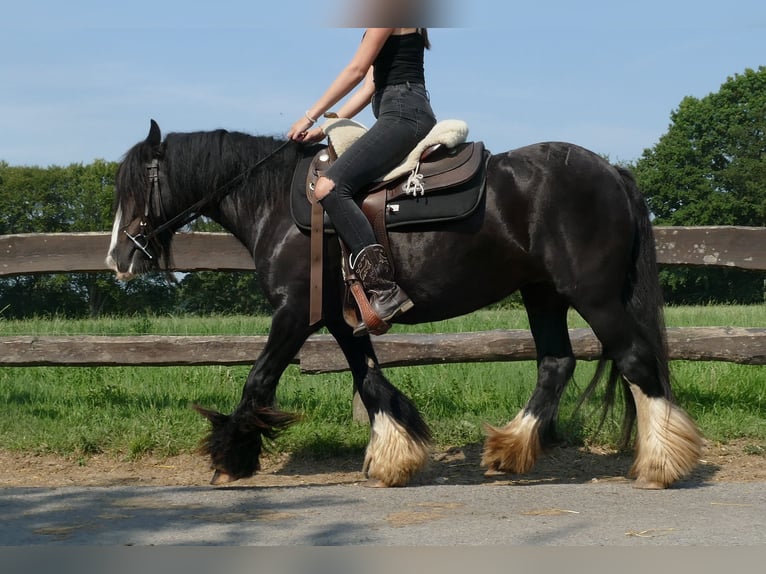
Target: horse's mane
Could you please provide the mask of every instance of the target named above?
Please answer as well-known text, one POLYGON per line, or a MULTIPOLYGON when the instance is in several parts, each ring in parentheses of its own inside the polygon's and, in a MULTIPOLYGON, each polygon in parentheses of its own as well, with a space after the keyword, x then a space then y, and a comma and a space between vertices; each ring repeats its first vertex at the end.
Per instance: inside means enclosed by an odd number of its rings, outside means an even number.
MULTIPOLYGON (((146 140, 134 145, 125 155, 119 166, 115 182, 115 211, 121 208, 123 221, 133 221, 144 216, 147 201, 150 200, 148 170, 153 158, 159 158, 162 198, 152 196, 150 210, 150 230, 181 214, 205 197, 211 200, 192 215, 205 215, 219 220, 221 200, 235 201, 234 212, 245 217, 256 217, 256 210, 262 207, 267 209, 281 202, 287 202, 294 168, 301 153, 298 145, 285 145, 285 139, 267 136, 257 136, 223 130, 205 132, 171 133, 158 145, 153 145, 146 140)), ((151 239, 167 270, 171 265, 171 246, 174 229, 165 229, 151 239)), ((183 216, 173 228, 179 228, 187 220, 183 216)))
POLYGON ((281 191, 287 192, 297 158, 297 146, 290 146, 272 157, 269 156, 284 143, 283 139, 267 136, 254 136, 238 132, 218 130, 212 132, 170 133, 165 140, 167 169, 173 174, 174 185, 186 188, 199 187, 205 194, 220 191, 233 192, 244 184, 248 186, 248 192, 269 197, 281 191), (255 164, 268 156, 270 158, 254 168, 255 164))
POLYGON ((169 178, 174 194, 196 193, 200 194, 231 193, 246 184, 249 192, 272 198, 281 191, 287 192, 299 152, 299 146, 288 146, 254 169, 250 169, 260 160, 267 157, 284 143, 284 139, 271 136, 258 136, 218 129, 220 130, 182 133, 169 133, 157 151, 145 141, 136 144, 125 154, 117 174, 116 183, 117 192, 116 200, 125 213, 143 213, 147 196, 147 180, 146 167, 155 155, 160 156, 163 173, 169 178))

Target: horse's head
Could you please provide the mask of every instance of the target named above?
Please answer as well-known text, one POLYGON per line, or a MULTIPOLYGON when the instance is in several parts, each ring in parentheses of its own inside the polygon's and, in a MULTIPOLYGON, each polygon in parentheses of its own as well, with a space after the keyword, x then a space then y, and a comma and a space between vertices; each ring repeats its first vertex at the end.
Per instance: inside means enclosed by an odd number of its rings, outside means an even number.
POLYGON ((174 232, 198 216, 208 216, 236 235, 238 228, 252 236, 252 222, 259 218, 270 217, 275 202, 287 207, 283 190, 288 190, 296 163, 302 152, 298 146, 289 146, 290 141, 223 130, 169 134, 163 142, 159 126, 152 120, 148 138, 130 148, 119 166, 116 179, 115 217, 106 264, 121 280, 128 280, 140 273, 168 266, 171 242, 174 232))
POLYGON ((172 230, 163 227, 167 220, 164 207, 167 203, 168 184, 162 168, 164 147, 159 126, 153 119, 147 138, 130 149, 119 166, 116 178, 115 214, 110 245, 106 260, 107 266, 114 271, 120 280, 129 280, 137 274, 159 268, 161 259, 168 261, 172 230))

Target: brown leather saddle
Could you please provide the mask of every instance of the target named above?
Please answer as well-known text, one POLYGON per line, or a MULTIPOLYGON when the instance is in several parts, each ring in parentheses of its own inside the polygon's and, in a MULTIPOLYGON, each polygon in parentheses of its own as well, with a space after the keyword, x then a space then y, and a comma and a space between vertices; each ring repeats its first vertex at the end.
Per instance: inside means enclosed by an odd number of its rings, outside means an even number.
MULTIPOLYGON (((370 221, 378 241, 387 250, 392 266, 394 262, 389 249, 388 229, 457 221, 472 215, 482 202, 485 187, 486 167, 489 154, 481 141, 463 143, 451 148, 438 144, 424 150, 415 169, 392 180, 371 183, 359 195, 362 210, 370 221)), ((335 233, 332 224, 313 194, 315 183, 337 158, 332 145, 313 149, 299 164, 293 179, 291 207, 295 223, 311 235, 311 276, 310 325, 321 320, 323 239, 326 233, 335 233)), ((341 240, 344 279, 347 287, 344 315, 347 322, 354 327, 363 319, 372 334, 382 334, 390 326, 378 320, 372 311, 360 282, 349 265, 347 249, 341 240)))

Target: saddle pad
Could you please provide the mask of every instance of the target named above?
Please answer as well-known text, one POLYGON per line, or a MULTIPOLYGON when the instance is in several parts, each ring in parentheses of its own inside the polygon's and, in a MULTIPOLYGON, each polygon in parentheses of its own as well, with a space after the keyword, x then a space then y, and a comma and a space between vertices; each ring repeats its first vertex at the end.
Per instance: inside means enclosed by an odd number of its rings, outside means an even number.
MULTIPOLYGON (((408 155, 401 164, 382 177, 378 181, 385 182, 392 181, 412 171, 417 165, 423 151, 434 145, 440 144, 452 149, 466 141, 469 131, 468 124, 464 120, 449 119, 439 121, 408 155)), ((341 156, 353 143, 367 131, 366 127, 354 120, 343 118, 330 118, 323 124, 322 128, 332 143, 337 155, 341 156)))
MULTIPOLYGON (((402 194, 386 203, 386 228, 401 228, 432 223, 444 223, 462 220, 470 216, 482 202, 485 188, 486 160, 489 154, 482 146, 482 157, 481 166, 471 178, 453 187, 445 187, 417 197, 402 194)), ((301 230, 310 231, 311 207, 306 195, 306 184, 309 167, 314 157, 323 146, 307 146, 294 172, 290 195, 290 204, 293 220, 301 230)), ((335 232, 332 224, 325 213, 324 226, 326 232, 335 232)), ((362 194, 357 204, 366 197, 362 194)), ((399 186, 400 180, 391 184, 399 186)))

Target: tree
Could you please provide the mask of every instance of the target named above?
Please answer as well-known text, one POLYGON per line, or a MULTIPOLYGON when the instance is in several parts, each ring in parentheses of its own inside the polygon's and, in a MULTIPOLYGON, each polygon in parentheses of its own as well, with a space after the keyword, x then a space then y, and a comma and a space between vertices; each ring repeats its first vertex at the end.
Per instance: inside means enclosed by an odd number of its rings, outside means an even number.
MULTIPOLYGON (((761 66, 757 71, 749 69, 728 79, 717 92, 700 99, 689 96, 683 99, 678 108, 671 113, 671 123, 667 132, 653 149, 647 149, 634 167, 636 178, 646 196, 657 225, 723 225, 766 226, 766 67, 761 66)), ((699 303, 708 301, 749 303, 763 300, 764 273, 722 269, 687 269, 663 270, 662 276, 669 302, 699 303)))
MULTIPOLYGON (((200 314, 270 314, 272 309, 265 296, 259 282, 257 273, 252 271, 240 272, 226 272, 208 271, 185 275, 180 282, 179 310, 185 313, 200 314)), ((189 230, 197 232, 219 232, 224 231, 222 227, 209 219, 202 217, 189 224, 189 230)))
MULTIPOLYGON (((210 273, 187 274, 180 280, 180 289, 167 280, 164 274, 152 274, 141 276, 126 284, 116 282, 111 273, 82 273, 30 275, 0 279, 0 317, 11 318, 57 315, 71 317, 144 313, 192 312, 197 313, 261 313, 270 311, 254 273, 210 273)), ((87 166, 76 164, 65 167, 12 167, 0 160, 0 234, 106 231, 111 229, 114 179, 118 164, 98 160, 87 166)), ((189 228, 199 231, 219 231, 220 227, 201 218, 189 228)))
MULTIPOLYGON (((67 167, 12 167, 0 161, 0 234, 71 232, 99 231, 111 229, 111 215, 114 192, 113 182, 117 167, 116 163, 98 160, 88 166, 73 164, 67 167)), ((94 316, 104 313, 129 313, 142 312, 150 306, 158 312, 170 310, 174 304, 175 294, 165 283, 151 277, 143 278, 128 287, 116 283, 110 274, 73 273, 69 274, 47 274, 13 277, 0 280, 0 309, 3 317, 21 318, 35 315, 94 316)))
POLYGON ((181 281, 178 299, 179 311, 198 315, 209 314, 239 314, 248 315, 269 314, 273 311, 264 296, 255 272, 197 272, 185 276, 181 281))

